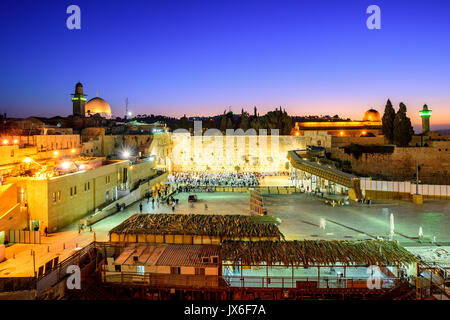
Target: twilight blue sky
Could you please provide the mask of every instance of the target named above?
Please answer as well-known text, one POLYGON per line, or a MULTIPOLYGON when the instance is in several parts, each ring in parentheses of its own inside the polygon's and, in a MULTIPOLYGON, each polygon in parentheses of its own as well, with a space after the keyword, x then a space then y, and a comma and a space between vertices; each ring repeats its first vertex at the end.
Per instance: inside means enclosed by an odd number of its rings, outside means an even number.
POLYGON ((399 102, 404 102, 414 123, 420 122, 417 112, 426 102, 433 111, 432 128, 450 126, 450 0, 390 0, 386 1, 364 0, 278 0, 274 1, 258 0, 130 0, 126 1, 76 0, 0 0, 0 112, 7 112, 9 116, 44 116, 67 115, 72 112, 70 96, 77 81, 81 81, 89 98, 99 95, 110 103, 114 115, 123 115, 125 98, 129 97, 129 108, 136 114, 161 114, 176 116, 210 115, 220 113, 229 106, 238 113, 242 108, 251 111, 255 104, 262 113, 281 105, 292 115, 335 115, 360 119, 365 110, 372 107, 382 112, 389 97, 397 109, 399 102), (81 30, 67 30, 66 25, 66 7, 75 3, 81 7, 81 30), (371 3, 381 7, 381 30, 370 30, 366 28, 367 8, 371 3))

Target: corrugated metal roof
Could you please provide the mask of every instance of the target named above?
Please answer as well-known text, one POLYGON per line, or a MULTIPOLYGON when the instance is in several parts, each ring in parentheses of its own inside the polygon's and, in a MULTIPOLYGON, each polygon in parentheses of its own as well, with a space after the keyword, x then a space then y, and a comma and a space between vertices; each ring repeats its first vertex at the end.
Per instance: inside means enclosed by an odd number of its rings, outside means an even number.
POLYGON ((153 244, 151 245, 126 247, 124 250, 115 261, 115 264, 126 265, 168 266, 191 266, 196 267, 217 266, 221 263, 218 259, 218 263, 212 263, 211 257, 219 257, 219 246, 209 245, 192 245, 170 244, 153 244), (209 259, 208 263, 202 261, 204 257, 209 259))

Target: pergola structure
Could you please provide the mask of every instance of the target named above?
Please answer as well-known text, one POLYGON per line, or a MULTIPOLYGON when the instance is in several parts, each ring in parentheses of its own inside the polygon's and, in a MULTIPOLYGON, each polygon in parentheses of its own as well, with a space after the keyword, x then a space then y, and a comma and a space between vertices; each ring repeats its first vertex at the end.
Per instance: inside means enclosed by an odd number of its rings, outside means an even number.
POLYGON ((288 152, 288 158, 292 167, 308 173, 318 177, 335 183, 348 188, 354 192, 349 192, 350 198, 360 198, 362 194, 360 187, 360 181, 358 177, 354 175, 332 168, 313 162, 304 159, 299 155, 297 151, 293 150, 288 152))
POLYGON ((288 288, 300 288, 304 287, 322 289, 327 288, 353 288, 368 289, 368 279, 379 277, 379 289, 385 289, 395 287, 402 274, 402 270, 406 270, 412 265, 417 265, 418 261, 415 256, 395 242, 375 240, 345 241, 310 240, 302 241, 280 241, 276 242, 268 241, 249 242, 239 241, 224 241, 221 246, 223 276, 230 286, 239 287, 288 288), (330 274, 330 270, 337 270, 341 270, 339 276, 330 274))

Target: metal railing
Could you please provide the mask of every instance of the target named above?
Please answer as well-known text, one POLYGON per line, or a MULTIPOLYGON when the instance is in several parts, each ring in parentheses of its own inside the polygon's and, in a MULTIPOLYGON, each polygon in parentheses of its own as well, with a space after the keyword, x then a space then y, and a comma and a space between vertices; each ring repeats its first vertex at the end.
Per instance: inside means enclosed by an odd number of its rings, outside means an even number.
POLYGON ((81 249, 66 259, 62 261, 54 268, 50 271, 37 278, 36 282, 36 286, 37 294, 39 295, 52 286, 56 284, 68 276, 67 267, 71 265, 75 265, 79 266, 82 264, 89 254, 89 251, 95 248, 95 242, 91 242, 91 243, 81 249))
POLYGON ((375 283, 369 287, 367 278, 328 278, 306 277, 275 277, 225 276, 185 275, 164 274, 146 273, 142 274, 130 272, 121 272, 107 271, 103 268, 101 279, 103 283, 122 285, 143 285, 153 287, 181 287, 185 288, 189 287, 194 288, 202 287, 209 288, 214 287, 219 288, 259 288, 282 289, 374 289, 392 289, 400 283, 398 278, 384 278, 380 280, 378 288, 375 283))

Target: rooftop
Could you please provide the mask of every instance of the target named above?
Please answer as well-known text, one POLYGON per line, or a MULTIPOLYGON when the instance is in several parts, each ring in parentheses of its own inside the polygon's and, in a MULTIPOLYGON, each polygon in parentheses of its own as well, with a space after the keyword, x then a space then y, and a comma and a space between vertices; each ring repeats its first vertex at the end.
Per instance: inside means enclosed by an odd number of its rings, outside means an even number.
POLYGON ((245 265, 255 265, 263 263, 272 264, 280 263, 286 266, 297 266, 334 265, 338 263, 346 265, 392 265, 398 263, 410 264, 417 261, 414 255, 398 244, 392 241, 370 240, 349 241, 306 240, 302 241, 281 241, 277 242, 269 241, 224 241, 222 245, 222 253, 224 261, 229 261, 236 263, 240 261, 245 265))
POLYGON ((192 245, 170 244, 150 244, 152 245, 138 246, 131 246, 124 249, 124 250, 113 263, 117 265, 134 265, 157 266, 208 266, 217 265, 221 262, 212 263, 211 257, 219 257, 219 247, 211 245, 192 245), (202 261, 204 257, 208 258, 208 262, 202 261))
POLYGON ((213 215, 191 214, 135 214, 111 230, 109 233, 148 234, 177 234, 194 235, 219 236, 237 238, 241 239, 245 237, 275 237, 284 238, 276 225, 259 221, 258 217, 238 215, 213 215))

